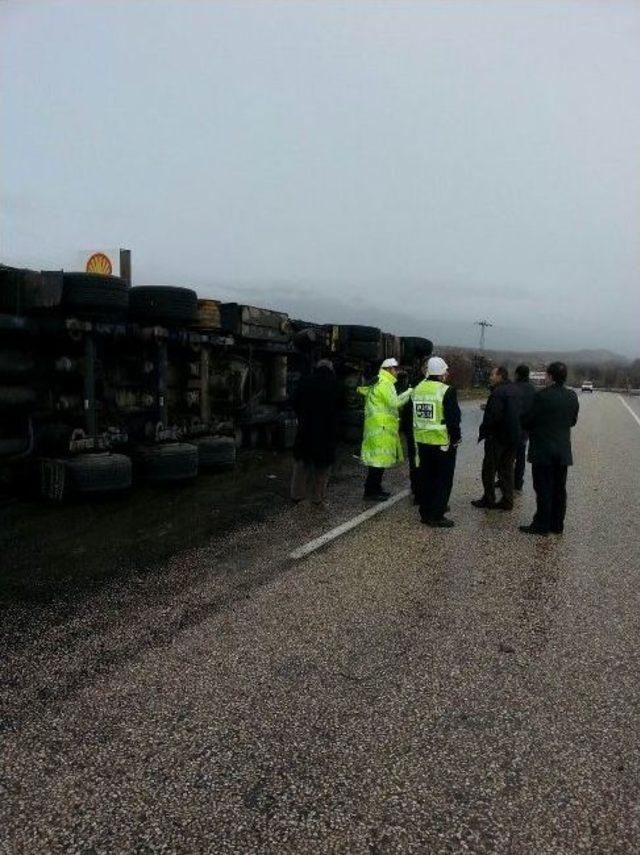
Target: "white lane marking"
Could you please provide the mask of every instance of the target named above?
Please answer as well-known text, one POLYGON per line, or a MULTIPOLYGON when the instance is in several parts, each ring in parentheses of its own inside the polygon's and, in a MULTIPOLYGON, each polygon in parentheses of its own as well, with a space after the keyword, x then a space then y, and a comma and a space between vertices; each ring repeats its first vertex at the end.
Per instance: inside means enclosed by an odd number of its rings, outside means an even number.
POLYGON ((290 553, 289 558, 296 560, 304 557, 308 555, 369 519, 387 509, 408 496, 411 491, 407 488, 392 496, 384 502, 381 502, 373 507, 324 534, 290 553))
POLYGON ((618 398, 620 401, 626 408, 638 424, 640 427, 640 418, 634 410, 624 399, 621 395, 618 395, 618 398))

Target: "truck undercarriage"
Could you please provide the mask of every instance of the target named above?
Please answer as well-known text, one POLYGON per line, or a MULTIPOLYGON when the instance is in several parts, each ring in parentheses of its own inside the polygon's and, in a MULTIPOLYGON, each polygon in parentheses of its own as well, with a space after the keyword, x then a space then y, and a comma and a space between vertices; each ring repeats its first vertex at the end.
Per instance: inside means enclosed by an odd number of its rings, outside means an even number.
POLYGON ((331 357, 344 387, 344 404, 340 419, 342 438, 355 444, 361 435, 362 403, 354 388, 375 371, 381 360, 392 355, 407 366, 432 352, 428 339, 398 337, 367 326, 322 325, 291 319, 283 312, 199 298, 192 289, 166 286, 129 287, 122 278, 85 273, 41 272, 0 266, 0 469, 7 490, 27 489, 53 501, 71 494, 102 493, 128 489, 137 479, 157 483, 194 479, 201 468, 232 468, 239 448, 292 448, 297 423, 289 401, 295 384, 319 358, 331 357))

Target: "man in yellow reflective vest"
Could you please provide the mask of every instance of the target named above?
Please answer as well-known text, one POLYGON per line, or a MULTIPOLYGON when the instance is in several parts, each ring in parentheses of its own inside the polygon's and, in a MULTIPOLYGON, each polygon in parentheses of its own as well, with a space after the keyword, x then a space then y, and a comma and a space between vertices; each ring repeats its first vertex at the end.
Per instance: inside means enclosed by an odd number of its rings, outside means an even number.
POLYGON ((382 489, 382 479, 385 470, 404 461, 404 455, 399 433, 399 408, 407 402, 411 393, 410 389, 398 395, 395 388, 399 364, 395 358, 388 358, 383 361, 376 381, 369 386, 359 387, 358 392, 365 396, 364 429, 361 453, 361 460, 368 468, 364 491, 364 498, 373 501, 385 501, 392 494, 382 489))
POLYGON ((441 357, 431 357, 427 362, 426 378, 411 390, 414 438, 419 463, 418 472, 418 501, 422 522, 432 527, 449 528, 455 524, 445 516, 452 487, 456 460, 456 449, 461 440, 461 415, 455 388, 447 384, 448 365, 441 357))

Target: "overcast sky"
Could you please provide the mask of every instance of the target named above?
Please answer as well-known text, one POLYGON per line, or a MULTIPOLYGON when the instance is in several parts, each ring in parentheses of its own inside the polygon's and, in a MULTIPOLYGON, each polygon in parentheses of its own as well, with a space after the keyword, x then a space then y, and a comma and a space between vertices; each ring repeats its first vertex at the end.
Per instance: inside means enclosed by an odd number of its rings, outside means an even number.
POLYGON ((124 246, 132 248, 135 284, 192 284, 201 294, 273 306, 320 321, 378 322, 392 332, 424 334, 446 344, 470 344, 478 339, 474 321, 486 317, 494 323, 487 341, 494 346, 533 348, 601 347, 640 356, 640 3, 635 0, 395 2, 142 2, 0 2, 0 261, 25 265, 74 268, 80 249, 124 246))

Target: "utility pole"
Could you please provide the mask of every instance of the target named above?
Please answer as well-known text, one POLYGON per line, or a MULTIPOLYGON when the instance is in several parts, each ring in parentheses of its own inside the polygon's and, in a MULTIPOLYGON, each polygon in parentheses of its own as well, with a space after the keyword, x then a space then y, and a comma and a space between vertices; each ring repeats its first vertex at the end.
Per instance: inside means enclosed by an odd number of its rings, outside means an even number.
POLYGON ((120 248, 119 252, 120 266, 120 275, 126 282, 129 288, 131 285, 131 251, 128 249, 120 248))
POLYGON ((484 352, 485 344, 485 338, 486 328, 494 326, 494 325, 486 320, 482 320, 474 323, 480 327, 480 335, 479 348, 481 353, 484 352))

